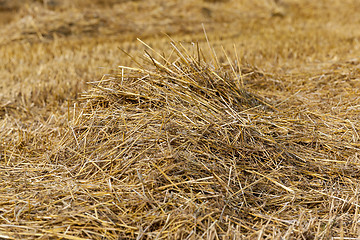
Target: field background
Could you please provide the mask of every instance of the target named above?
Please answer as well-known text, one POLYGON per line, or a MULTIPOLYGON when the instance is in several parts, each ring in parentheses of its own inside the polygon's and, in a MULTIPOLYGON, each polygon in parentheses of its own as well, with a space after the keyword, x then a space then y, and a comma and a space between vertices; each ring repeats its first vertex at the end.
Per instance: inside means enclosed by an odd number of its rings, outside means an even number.
MULTIPOLYGON (((182 1, 80 0, 9 1, 1 0, 0 8, 0 238, 9 239, 258 239, 264 238, 285 239, 353 239, 360 236, 359 202, 360 98, 360 2, 355 0, 253 0, 186 0, 182 1), (126 117, 117 112, 121 108, 108 91, 122 88, 114 83, 125 77, 118 66, 138 67, 137 61, 143 70, 125 76, 133 80, 133 76, 146 77, 146 70, 152 76, 166 76, 156 72, 157 65, 145 64, 144 51, 151 52, 138 38, 155 50, 154 56, 165 56, 172 60, 181 53, 197 56, 197 47, 201 48, 205 72, 231 79, 241 78, 243 85, 237 87, 245 91, 244 106, 238 107, 246 124, 233 126, 232 114, 211 113, 207 119, 214 119, 224 128, 207 132, 209 128, 194 127, 196 118, 183 117, 178 111, 166 112, 132 103, 125 95, 126 117), (178 129, 185 129, 190 135, 170 129, 164 136, 155 135, 157 130, 148 130, 147 126, 164 128, 167 116, 178 129), (242 127, 250 142, 242 145, 237 143, 238 135, 231 132, 242 127), (170 134, 181 135, 181 143, 170 144, 170 134), (191 147, 183 148, 184 143, 201 135, 191 147), (152 138, 160 142, 157 149, 149 147, 152 138), (204 138, 214 140, 206 147, 201 145, 204 138), (107 81, 104 86, 96 85, 102 79, 107 81), (204 27, 212 49, 208 47, 204 27), (106 130, 94 128, 101 124, 106 130), (148 135, 136 134, 141 130, 148 135), (126 119, 129 125, 120 122, 126 119)), ((136 95, 142 91, 130 84, 123 87, 136 95)), ((173 110, 182 95, 175 95, 174 99, 173 110)), ((192 69, 189 59, 182 64, 192 69)), ((229 89, 229 102, 234 102, 229 89)))

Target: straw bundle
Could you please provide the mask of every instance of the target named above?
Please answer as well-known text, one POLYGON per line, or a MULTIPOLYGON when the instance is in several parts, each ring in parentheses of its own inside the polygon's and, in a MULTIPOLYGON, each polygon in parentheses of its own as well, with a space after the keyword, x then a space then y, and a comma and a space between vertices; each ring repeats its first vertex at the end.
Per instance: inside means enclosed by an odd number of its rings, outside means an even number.
POLYGON ((11 13, 13 22, 1 29, 0 99, 0 238, 11 239, 256 239, 359 239, 359 138, 360 91, 358 48, 358 1, 264 1, 110 1, 66 0, 50 11, 42 1, 16 2, 22 10, 17 14, 11 13), (208 23, 208 32, 215 47, 230 49, 236 42, 237 50, 220 51, 202 50, 208 43, 202 32, 201 22, 208 23), (134 55, 146 47, 143 58, 132 57, 133 66, 121 57, 119 47, 134 55), (158 36, 165 31, 183 43, 163 44, 169 40, 158 36), (141 35, 158 53, 146 44, 139 46, 132 40, 141 35), (119 63, 129 66, 111 71, 119 63), (104 73, 109 73, 98 81, 92 80, 104 73), (191 44, 194 39, 200 40, 199 46, 191 44), (86 88, 84 81, 92 81, 86 88))
POLYGON ((64 165, 72 178, 108 185, 109 192, 97 199, 97 220, 103 228, 123 238, 188 238, 192 239, 220 237, 259 236, 311 237, 318 230, 318 236, 327 237, 344 231, 343 224, 350 224, 357 216, 355 210, 358 206, 353 194, 357 190, 346 187, 358 181, 358 165, 354 160, 359 149, 348 142, 335 139, 326 133, 333 132, 340 127, 349 127, 348 123, 330 117, 315 115, 311 116, 304 112, 278 108, 263 97, 258 96, 244 86, 243 82, 260 81, 266 82, 266 76, 253 68, 246 69, 231 63, 225 67, 217 62, 214 54, 212 64, 202 57, 202 52, 198 48, 196 56, 191 55, 182 45, 173 43, 173 55, 167 58, 156 52, 157 60, 146 51, 144 63, 137 61, 139 68, 121 67, 119 73, 106 76, 100 81, 92 83, 93 89, 83 96, 84 105, 74 117, 69 131, 58 146, 58 150, 51 158, 53 163, 64 165))

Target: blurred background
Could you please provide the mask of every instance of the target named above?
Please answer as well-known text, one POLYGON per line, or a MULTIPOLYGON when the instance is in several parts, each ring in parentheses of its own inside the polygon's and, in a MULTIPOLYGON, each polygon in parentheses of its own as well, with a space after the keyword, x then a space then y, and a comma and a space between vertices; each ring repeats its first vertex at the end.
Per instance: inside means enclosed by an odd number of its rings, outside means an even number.
MULTIPOLYGON (((132 55, 142 55, 145 47, 136 40, 139 38, 160 52, 167 53, 171 47, 169 37, 192 47, 196 42, 202 47, 207 47, 204 28, 212 45, 216 51, 220 62, 228 65, 225 53, 234 60, 236 51, 241 62, 258 68, 265 72, 286 76, 291 75, 286 81, 302 74, 320 75, 338 64, 358 65, 360 30, 360 2, 355 0, 324 0, 320 1, 302 0, 196 0, 170 1, 156 0, 151 1, 135 0, 0 0, 0 79, 0 98, 4 102, 14 103, 29 107, 60 106, 68 99, 75 99, 88 88, 86 82, 100 79, 103 75, 117 70, 119 65, 133 65, 132 61, 122 50, 132 55)), ((253 87, 262 89, 258 84, 253 83, 253 87)), ((205 56, 210 51, 204 51, 205 56)))

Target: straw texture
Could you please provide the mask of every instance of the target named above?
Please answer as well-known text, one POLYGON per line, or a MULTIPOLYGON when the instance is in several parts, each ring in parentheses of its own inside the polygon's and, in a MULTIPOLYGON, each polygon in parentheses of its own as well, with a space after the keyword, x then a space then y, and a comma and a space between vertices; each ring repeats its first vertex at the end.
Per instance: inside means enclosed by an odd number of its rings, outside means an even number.
POLYGON ((147 3, 140 1, 94 1, 88 9, 85 0, 57 3, 29 1, 26 5, 2 1, 4 11, 19 11, 1 31, 9 33, 0 37, 0 74, 7 82, 0 82, 0 238, 11 239, 355 239, 359 237, 359 143, 360 86, 357 36, 359 32, 356 11, 357 1, 321 1, 314 3, 310 1, 240 1, 185 1, 181 6, 172 1, 160 5, 166 10, 160 18, 159 2, 147 3), (134 27, 122 28, 116 12, 145 14, 132 22, 134 27), (147 21, 149 26, 142 32, 137 28, 147 21), (175 29, 166 30, 164 26, 178 25, 175 29), (195 13, 184 22, 180 18, 195 13), (200 24, 204 17, 208 22, 204 26, 200 24))

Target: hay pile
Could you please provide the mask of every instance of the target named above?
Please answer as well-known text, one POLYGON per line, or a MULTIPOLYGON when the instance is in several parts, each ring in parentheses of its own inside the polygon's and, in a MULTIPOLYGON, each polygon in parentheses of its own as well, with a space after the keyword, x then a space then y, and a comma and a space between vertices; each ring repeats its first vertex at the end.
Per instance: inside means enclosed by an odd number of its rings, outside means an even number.
MULTIPOLYGON (((52 193, 59 197, 46 198, 41 205, 25 207, 29 220, 23 225, 31 225, 38 235, 54 236, 72 239, 151 239, 155 238, 176 239, 202 239, 254 237, 324 239, 333 236, 357 236, 358 200, 356 186, 359 182, 358 139, 352 139, 360 129, 353 122, 314 112, 292 104, 291 99, 279 102, 257 95, 246 86, 252 82, 268 84, 270 76, 254 68, 242 66, 230 62, 224 65, 216 61, 216 57, 205 59, 201 49, 194 47, 195 56, 180 44, 173 43, 173 51, 169 57, 147 50, 143 60, 136 60, 139 68, 121 67, 118 73, 106 75, 99 81, 92 82, 92 89, 83 96, 81 108, 77 107, 72 114, 68 132, 61 139, 48 158, 48 164, 61 167, 56 174, 48 174, 48 178, 59 182, 52 193), (48 226, 45 231, 39 227, 48 226)), ((13 226, 8 226, 7 231, 8 236, 25 236, 24 230, 15 235, 13 226)))
POLYGON ((214 1, 165 1, 121 1, 109 0, 106 7, 98 0, 96 9, 75 7, 95 2, 86 0, 66 1, 63 6, 47 8, 43 1, 32 1, 13 17, 13 22, 0 30, 0 75, 3 80, 0 85, 0 238, 9 239, 255 239, 344 239, 359 238, 359 141, 360 87, 358 51, 358 4, 355 0, 307 1, 214 1), (225 51, 213 51, 202 32, 201 22, 205 22, 215 48, 224 45, 225 51), (146 49, 142 57, 132 57, 133 63, 128 65, 118 48, 131 52, 131 57, 146 49), (167 39, 157 37, 163 30, 184 41, 164 44, 167 39), (144 36, 151 46, 132 42, 139 35, 144 36), (135 24, 122 29, 119 17, 135 24), (127 66, 112 70, 120 63, 127 66), (199 46, 190 42, 199 39, 199 46), (235 41, 237 50, 231 50, 235 41))

